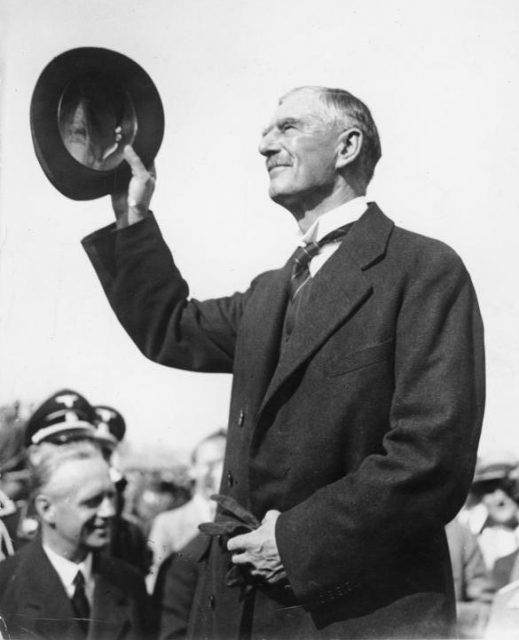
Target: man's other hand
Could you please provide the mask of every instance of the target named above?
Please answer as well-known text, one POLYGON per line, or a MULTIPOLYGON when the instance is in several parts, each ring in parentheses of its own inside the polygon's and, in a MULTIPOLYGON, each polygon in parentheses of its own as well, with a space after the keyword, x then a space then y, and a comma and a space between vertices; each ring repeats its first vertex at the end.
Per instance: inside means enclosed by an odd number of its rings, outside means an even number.
POLYGON ((124 149, 124 155, 126 160, 130 166, 132 173, 132 177, 127 187, 112 194, 112 204, 115 215, 118 228, 124 227, 142 220, 148 214, 151 198, 155 188, 156 174, 155 169, 153 164, 147 169, 142 162, 131 146, 127 145, 124 149))
POLYGON ((274 510, 270 510, 266 514, 260 526, 255 530, 249 533, 236 536, 229 540, 227 546, 232 555, 232 562, 237 565, 249 566, 251 575, 264 578, 268 583, 274 583, 286 577, 279 553, 275 537, 275 524, 281 512, 274 510))

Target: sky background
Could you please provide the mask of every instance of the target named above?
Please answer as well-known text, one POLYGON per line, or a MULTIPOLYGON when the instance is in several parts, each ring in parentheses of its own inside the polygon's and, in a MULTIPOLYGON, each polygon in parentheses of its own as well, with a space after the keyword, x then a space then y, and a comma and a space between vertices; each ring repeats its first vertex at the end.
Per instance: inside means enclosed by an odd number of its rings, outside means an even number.
POLYGON ((29 105, 38 76, 51 59, 68 49, 86 45, 114 49, 136 60, 152 77, 162 97, 166 119, 165 139, 157 158, 158 183, 152 207, 195 298, 213 297, 244 289, 257 273, 284 263, 297 241, 297 227, 287 212, 268 200, 266 170, 257 150, 260 133, 274 111, 278 97, 297 85, 314 84, 347 88, 369 104, 379 129, 384 153, 368 194, 397 224, 448 242, 462 256, 476 286, 486 329, 488 397, 481 451, 508 449, 519 453, 519 312, 517 252, 518 245, 519 105, 519 3, 515 0, 146 0, 0 0, 0 404, 17 400, 37 404, 59 388, 70 387, 83 393, 92 403, 116 406, 127 419, 129 440, 140 459, 157 450, 166 461, 177 451, 181 457, 205 434, 226 424, 231 377, 180 372, 148 362, 138 351, 114 318, 80 243, 82 237, 112 220, 109 198, 75 203, 51 187, 35 158, 30 134, 29 105))

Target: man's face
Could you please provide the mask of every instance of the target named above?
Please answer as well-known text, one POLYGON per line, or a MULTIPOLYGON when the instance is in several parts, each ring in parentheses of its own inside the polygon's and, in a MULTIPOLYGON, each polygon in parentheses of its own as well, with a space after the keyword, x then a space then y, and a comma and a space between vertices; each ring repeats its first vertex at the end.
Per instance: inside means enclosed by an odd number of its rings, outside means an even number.
POLYGON ((86 459, 65 461, 58 467, 45 490, 49 503, 49 507, 44 518, 44 536, 46 526, 50 526, 63 554, 71 558, 105 546, 109 542, 111 521, 115 513, 115 491, 109 475, 108 464, 100 457, 86 459))
POLYGON ((273 119, 263 133, 259 148, 260 153, 266 157, 266 164, 270 180, 269 195, 276 202, 289 209, 298 208, 301 204, 317 202, 332 192, 337 179, 336 162, 339 130, 337 125, 327 120, 325 108, 315 91, 302 90, 288 95, 278 107, 273 119))
POLYGON ((226 442, 224 437, 218 437, 202 443, 197 449, 195 459, 195 463, 191 469, 190 474, 195 483, 195 493, 202 495, 207 498, 218 492, 223 468, 223 462, 226 442))

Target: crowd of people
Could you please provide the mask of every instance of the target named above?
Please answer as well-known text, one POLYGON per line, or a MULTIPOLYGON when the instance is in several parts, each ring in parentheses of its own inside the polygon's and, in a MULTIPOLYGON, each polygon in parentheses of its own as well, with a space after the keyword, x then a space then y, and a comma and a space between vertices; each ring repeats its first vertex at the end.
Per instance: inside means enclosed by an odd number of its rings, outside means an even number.
POLYGON ((38 407, 27 420, 18 403, 0 408, 0 615, 2 622, 0 637, 16 639, 39 637, 54 638, 175 638, 186 634, 190 600, 195 584, 183 585, 186 558, 173 564, 182 548, 199 536, 198 525, 214 519, 216 504, 209 498, 218 491, 226 439, 225 431, 218 430, 204 438, 193 450, 188 471, 123 469, 117 452, 127 429, 122 413, 111 407, 91 405, 81 393, 65 388, 55 393, 38 407), (171 475, 187 478, 185 483, 171 481, 171 475), (76 585, 79 572, 81 585, 76 585))
MULTIPOLYGON (((207 537, 199 531, 199 525, 215 520, 216 502, 210 498, 219 490, 227 434, 222 429, 209 434, 194 449, 185 475, 187 482, 177 483, 168 478, 168 470, 123 469, 117 450, 127 431, 122 413, 110 407, 91 406, 80 393, 66 389, 52 395, 26 420, 18 404, 0 407, 0 613, 3 625, 2 637, 18 639, 45 632, 56 638, 85 638, 91 625, 95 639, 118 637, 123 619, 113 620, 113 599, 122 594, 131 605, 127 610, 123 637, 170 639, 185 637, 197 582, 197 561, 207 548, 207 537), (79 570, 85 573, 85 602, 78 604, 74 580, 79 570), (97 584, 103 584, 103 598, 95 597, 97 584)), ((480 458, 466 505, 446 527, 457 607, 459 637, 482 638, 495 627, 501 631, 501 616, 509 611, 501 601, 509 599, 507 587, 519 580, 519 459, 507 452, 480 458)))

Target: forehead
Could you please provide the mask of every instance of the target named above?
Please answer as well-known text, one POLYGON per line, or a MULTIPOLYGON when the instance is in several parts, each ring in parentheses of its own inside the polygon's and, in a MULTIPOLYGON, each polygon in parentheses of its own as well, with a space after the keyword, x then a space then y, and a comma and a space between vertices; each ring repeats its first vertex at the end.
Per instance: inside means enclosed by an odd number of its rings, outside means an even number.
POLYGON ((272 120, 273 124, 287 118, 291 118, 304 121, 307 120, 314 120, 325 121, 327 117, 327 108, 317 92, 306 89, 301 89, 290 93, 280 99, 272 120))
POLYGON ((100 456, 98 457, 63 461, 56 469, 49 484, 53 494, 57 496, 67 496, 67 499, 76 499, 80 500, 84 496, 111 488, 112 484, 110 479, 108 466, 104 460, 100 456))

